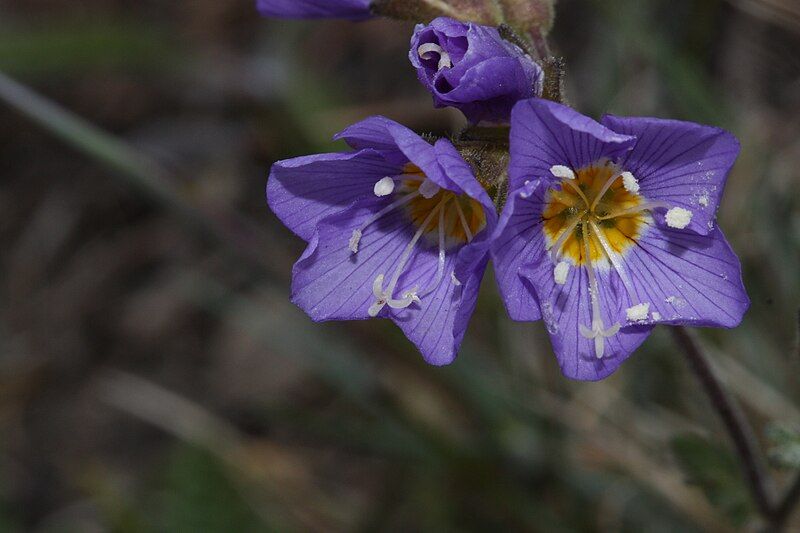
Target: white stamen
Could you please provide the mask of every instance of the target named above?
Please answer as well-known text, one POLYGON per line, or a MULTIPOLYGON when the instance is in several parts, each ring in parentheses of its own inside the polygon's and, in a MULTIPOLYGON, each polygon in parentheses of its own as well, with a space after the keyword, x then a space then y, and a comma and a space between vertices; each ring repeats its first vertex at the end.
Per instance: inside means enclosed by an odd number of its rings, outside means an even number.
POLYGON ((605 254, 620 277, 627 292, 632 301, 638 300, 630 280, 624 266, 621 258, 612 247, 605 234, 594 222, 590 222, 592 229, 597 235, 597 237, 605 254))
POLYGON ((422 296, 426 296, 434 291, 440 284, 443 278, 446 259, 445 242, 445 231, 444 222, 445 212, 444 205, 447 201, 443 200, 440 204, 441 208, 439 212, 438 233, 438 254, 437 271, 435 279, 431 286, 422 296))
POLYGON ((626 314, 628 321, 635 322, 639 322, 646 321, 648 317, 650 305, 649 303, 642 303, 637 305, 630 307, 626 309, 626 314))
POLYGON ((353 254, 357 254, 361 237, 362 237, 362 231, 357 229, 353 231, 351 238, 349 242, 349 248, 353 254))
POLYGON ((563 285, 566 283, 570 268, 570 264, 566 261, 562 261, 557 264, 554 269, 554 279, 556 284, 563 285))
POLYGON ((382 197, 386 196, 390 194, 394 191, 395 185, 394 179, 390 176, 386 176, 377 182, 374 187, 374 192, 375 196, 382 197))
POLYGON ((572 180, 576 179, 576 175, 572 169, 566 166, 560 165, 556 165, 551 167, 550 171, 555 177, 572 180))
POLYGON ((585 250, 585 264, 588 272, 590 285, 589 290, 592 308, 592 320, 591 329, 583 325, 579 325, 579 332, 585 338, 594 340, 596 359, 602 359, 604 355, 604 340, 617 334, 621 328, 621 324, 617 323, 606 329, 602 320, 601 310, 599 300, 599 289, 597 280, 591 258, 591 251, 589 241, 591 235, 589 231, 589 224, 583 223, 583 238, 585 250))
POLYGON ((595 197, 590 207, 590 210, 593 211, 613 184, 616 180, 620 178, 622 174, 614 172, 606 181, 600 191, 595 197))
POLYGON ((674 207, 666 213, 666 222, 669 227, 679 229, 684 229, 689 225, 692 219, 692 212, 683 208, 678 207, 674 207))
POLYGON ((467 242, 471 242, 473 239, 473 235, 470 229, 468 224, 464 213, 458 200, 454 200, 459 218, 466 236, 467 242))
POLYGON ((454 271, 451 271, 451 279, 452 283, 456 286, 461 286, 461 283, 457 278, 454 273, 454 271))
POLYGON ((550 249, 550 254, 551 260, 555 263, 560 255, 561 254, 561 250, 568 239, 573 233, 577 227, 581 222, 581 218, 576 218, 569 226, 562 231, 557 240, 550 249))
POLYGON ((376 301, 369 307, 368 313, 370 317, 376 317, 386 304, 387 303, 383 293, 382 287, 384 279, 384 274, 379 274, 373 282, 373 293, 376 299, 376 301))
POLYGON ((622 173, 623 185, 626 191, 635 194, 639 192, 640 186, 637 180, 632 173, 626 171, 622 173))
POLYGON ((383 284, 385 277, 383 274, 379 274, 376 278, 373 284, 373 292, 376 300, 369 309, 369 313, 372 317, 376 316, 385 305, 389 305, 392 309, 404 309, 410 306, 412 303, 421 301, 417 295, 418 286, 404 293, 402 299, 393 299, 392 295, 414 248, 439 210, 444 208, 444 199, 430 212, 406 247, 402 254, 386 289, 384 291, 383 284))
POLYGON ((652 320, 657 321, 661 320, 662 316, 659 312, 655 312, 655 310, 652 314, 652 320))
POLYGON ((393 202, 371 217, 357 229, 353 231, 353 233, 349 242, 349 249, 354 253, 358 253, 359 245, 364 230, 369 226, 390 212, 408 203, 420 195, 421 194, 417 191, 405 196, 393 202))
POLYGON ((433 53, 438 54, 440 58, 437 67, 438 71, 444 68, 452 68, 452 62, 448 53, 440 46, 434 43, 427 43, 422 45, 418 49, 418 54, 423 59, 430 59, 429 53, 433 53))
POLYGON ((648 201, 631 208, 613 212, 607 215, 596 217, 600 220, 608 220, 624 216, 634 215, 646 211, 651 211, 658 208, 668 208, 670 205, 663 202, 650 202, 648 201))

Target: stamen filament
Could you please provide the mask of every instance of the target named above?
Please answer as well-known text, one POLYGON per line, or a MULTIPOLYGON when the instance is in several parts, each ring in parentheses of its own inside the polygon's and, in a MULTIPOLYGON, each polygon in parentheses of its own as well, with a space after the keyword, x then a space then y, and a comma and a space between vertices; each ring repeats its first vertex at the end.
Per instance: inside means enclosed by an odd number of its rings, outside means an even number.
POLYGON ((609 220, 623 216, 634 215, 646 211, 651 211, 658 208, 670 208, 669 204, 662 202, 645 202, 634 207, 620 211, 613 212, 601 217, 597 217, 599 221, 609 220))
POLYGON ((590 211, 594 211, 597 205, 616 180, 622 177, 622 173, 614 173, 604 184, 600 191, 595 197, 590 207, 590 211))
POLYGON ((428 215, 404 250, 396 267, 386 290, 383 289, 384 274, 380 274, 373 283, 373 293, 376 300, 370 307, 368 312, 370 316, 374 317, 387 305, 394 309, 404 309, 410 306, 414 302, 419 300, 417 293, 418 287, 415 287, 405 293, 401 299, 394 299, 392 296, 398 282, 414 248, 427 229, 428 226, 439 211, 443 209, 446 199, 443 199, 428 215))
POLYGON ((468 224, 464 213, 460 204, 457 199, 454 199, 458 215, 466 236, 467 238, 467 242, 471 242, 473 239, 473 235, 470 229, 468 224))
POLYGON ((412 201, 420 195, 419 191, 415 191, 393 202, 382 209, 372 216, 359 227, 358 229, 354 230, 349 243, 349 247, 352 253, 358 253, 358 247, 364 230, 372 224, 390 212, 412 201))
POLYGON ((550 249, 550 255, 551 259, 554 263, 557 262, 558 258, 565 243, 583 219, 583 215, 582 215, 575 218, 573 222, 571 222, 569 226, 563 230, 554 244, 550 249))
POLYGON ((443 207, 445 202, 443 200, 433 209, 423 222, 406 248, 403 253, 391 279, 386 292, 391 296, 406 264, 415 246, 427 229, 427 227, 433 219, 433 218, 443 207))
POLYGON ((591 257, 590 239, 591 235, 588 222, 583 222, 583 234, 584 246, 586 257, 585 264, 588 272, 590 288, 589 289, 592 308, 592 319, 591 330, 584 325, 580 325, 580 334, 586 338, 594 340, 595 352, 597 359, 602 359, 604 355, 604 343, 606 338, 616 335, 622 327, 618 323, 606 330, 602 320, 600 304, 599 288, 591 257))
POLYGON ((632 302, 637 303, 638 298, 636 297, 634 289, 620 258, 616 251, 612 247, 606 236, 596 224, 595 222, 590 222, 591 227, 596 234, 598 239, 605 254, 620 277, 625 288, 632 302))
MULTIPOLYGON (((439 212, 438 235, 438 260, 436 276, 431 286, 426 290, 422 296, 426 296, 434 291, 440 284, 444 275, 444 269, 446 260, 445 241, 445 231, 444 222, 445 210, 443 207, 439 212)), ((441 203, 444 204, 448 202, 444 201, 441 203)))
POLYGON ((561 184, 566 184, 570 186, 581 198, 585 203, 585 205, 589 206, 590 202, 587 198, 582 189, 572 180, 563 180, 561 184))

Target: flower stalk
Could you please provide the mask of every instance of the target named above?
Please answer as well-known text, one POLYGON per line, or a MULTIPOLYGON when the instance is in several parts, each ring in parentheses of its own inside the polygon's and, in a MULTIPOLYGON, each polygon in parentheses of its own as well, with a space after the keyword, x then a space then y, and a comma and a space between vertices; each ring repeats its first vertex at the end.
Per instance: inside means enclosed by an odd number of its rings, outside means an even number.
MULTIPOLYGON (((774 503, 772 486, 756 441, 752 428, 737 405, 724 388, 711 367, 706 356, 691 333, 682 327, 671 328, 675 341, 682 349, 692 369, 722 421, 734 445, 738 457, 743 467, 751 494, 760 514, 773 524, 778 516, 774 503)), ((800 495, 800 479, 789 495, 788 509, 783 512, 787 515, 800 495)))

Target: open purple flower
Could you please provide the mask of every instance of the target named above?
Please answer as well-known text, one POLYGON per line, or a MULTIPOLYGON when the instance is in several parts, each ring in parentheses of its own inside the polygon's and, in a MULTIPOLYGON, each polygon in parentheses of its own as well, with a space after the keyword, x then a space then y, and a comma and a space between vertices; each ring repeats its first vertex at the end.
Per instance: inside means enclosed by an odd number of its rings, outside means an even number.
POLYGON ((257 0, 257 6, 262 15, 271 17, 292 18, 340 18, 354 20, 361 20, 371 17, 370 8, 371 0, 257 0))
POLYGON ((740 262, 714 222, 725 180, 739 152, 739 142, 725 131, 696 124, 662 119, 604 117, 602 125, 560 104, 539 100, 519 102, 512 114, 510 181, 511 193, 500 220, 492 247, 499 284, 511 316, 518 320, 544 319, 563 373, 572 379, 599 380, 612 373, 647 337, 656 324, 722 327, 736 327, 750 304, 742 283, 740 262))
POLYGON ((493 204, 468 165, 448 140, 438 140, 433 146, 408 129, 384 117, 374 117, 352 126, 336 136, 354 148, 352 152, 316 155, 278 162, 272 167, 267 193, 269 205, 286 226, 310 244, 293 269, 292 300, 315 321, 364 319, 378 317, 392 319, 419 349, 430 364, 449 364, 455 357, 477 300, 478 289, 489 257, 490 238, 497 223, 493 204))
POLYGON ((540 96, 544 77, 542 70, 525 52, 515 45, 503 39, 495 28, 457 21, 449 18, 437 18, 428 25, 417 25, 412 39, 409 57, 418 74, 420 80, 431 93, 436 107, 454 107, 460 109, 473 124, 482 121, 497 122, 507 122, 514 104, 520 100, 540 96))

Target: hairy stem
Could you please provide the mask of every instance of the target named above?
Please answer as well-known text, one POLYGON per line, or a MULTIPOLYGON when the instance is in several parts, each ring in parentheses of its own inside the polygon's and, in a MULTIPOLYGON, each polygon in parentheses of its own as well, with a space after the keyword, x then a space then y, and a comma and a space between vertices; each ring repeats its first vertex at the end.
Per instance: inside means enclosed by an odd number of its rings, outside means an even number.
POLYGON ((707 358, 693 336, 684 327, 671 328, 675 341, 683 349, 688 361, 715 409, 721 418, 732 441, 745 473, 753 499, 760 513, 770 524, 774 524, 775 509, 769 479, 751 427, 734 401, 725 390, 712 369, 707 358))

